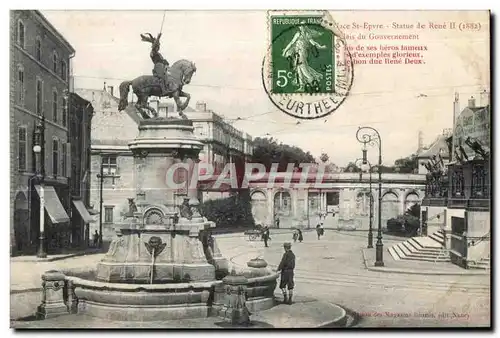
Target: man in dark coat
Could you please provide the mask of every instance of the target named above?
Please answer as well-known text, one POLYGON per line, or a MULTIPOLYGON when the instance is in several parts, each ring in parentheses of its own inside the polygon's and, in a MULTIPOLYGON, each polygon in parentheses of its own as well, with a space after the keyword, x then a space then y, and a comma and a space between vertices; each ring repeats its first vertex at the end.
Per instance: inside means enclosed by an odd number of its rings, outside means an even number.
POLYGON ((291 249, 291 244, 287 242, 288 243, 284 243, 284 248, 285 252, 278 267, 276 271, 281 271, 280 286, 279 286, 283 294, 284 299, 284 303, 292 304, 293 293, 294 285, 294 280, 295 256, 291 249), (286 290, 288 287, 288 298, 286 290))
POLYGON ((263 242, 264 240, 265 247, 268 247, 268 241, 270 238, 270 232, 268 227, 266 226, 263 231, 262 236, 263 242))

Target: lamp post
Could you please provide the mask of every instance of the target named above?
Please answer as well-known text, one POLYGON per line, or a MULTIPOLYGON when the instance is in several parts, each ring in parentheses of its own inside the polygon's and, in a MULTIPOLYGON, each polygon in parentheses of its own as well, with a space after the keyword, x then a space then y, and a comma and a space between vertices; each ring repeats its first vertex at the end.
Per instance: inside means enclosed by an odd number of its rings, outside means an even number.
MULTIPOLYGON (((366 163, 363 164, 368 164, 369 168, 369 190, 370 194, 369 195, 370 201, 369 222, 368 243, 367 248, 373 248, 373 204, 372 183, 372 167, 370 162, 366 160, 365 159, 366 163)), ((356 159, 355 164, 359 162, 360 161, 365 161, 362 159, 356 159)), ((360 176, 360 180, 361 182, 362 173, 360 176)))
POLYGON ((100 186, 99 190, 100 192, 100 199, 99 204, 100 202, 99 209, 99 232, 98 245, 100 249, 102 246, 102 233, 103 225, 102 221, 103 213, 102 215, 103 209, 103 187, 104 173, 102 161, 101 159, 100 172, 97 176, 97 177, 100 181, 99 180, 100 186))
POLYGON ((35 175, 40 186, 40 191, 39 195, 40 201, 40 215, 39 224, 40 230, 39 243, 39 247, 37 253, 37 258, 46 258, 47 256, 44 245, 45 243, 45 228, 44 230, 45 222, 44 224, 45 216, 45 200, 44 196, 43 175, 43 171, 41 167, 42 138, 44 131, 44 117, 42 117, 35 127, 34 134, 34 142, 33 151, 35 155, 35 175))
POLYGON ((376 253, 376 257, 375 266, 384 266, 383 257, 383 250, 381 222, 382 189, 381 164, 382 166, 381 138, 378 131, 372 127, 365 126, 363 127, 359 127, 356 133, 356 137, 358 141, 364 145, 364 149, 362 151, 363 155, 362 159, 364 164, 368 163, 367 158, 367 152, 366 145, 374 146, 378 145, 379 154, 378 161, 378 188, 379 192, 378 197, 378 227, 377 232, 376 253))

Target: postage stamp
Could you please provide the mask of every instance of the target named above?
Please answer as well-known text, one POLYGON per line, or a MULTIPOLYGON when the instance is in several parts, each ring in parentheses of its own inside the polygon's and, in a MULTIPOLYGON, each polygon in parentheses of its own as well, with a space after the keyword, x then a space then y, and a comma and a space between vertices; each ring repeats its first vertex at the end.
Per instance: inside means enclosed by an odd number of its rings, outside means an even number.
POLYGON ((334 69, 334 61, 333 44, 334 36, 332 31, 326 29, 321 26, 322 16, 273 16, 271 20, 272 52, 272 93, 300 93, 333 93, 334 69))
POLYGON ((326 11, 268 11, 269 44, 267 53, 264 58, 262 70, 263 85, 270 100, 278 109, 293 117, 301 119, 315 119, 324 117, 332 113, 344 102, 348 95, 353 81, 353 64, 350 53, 343 35, 330 13, 326 11))

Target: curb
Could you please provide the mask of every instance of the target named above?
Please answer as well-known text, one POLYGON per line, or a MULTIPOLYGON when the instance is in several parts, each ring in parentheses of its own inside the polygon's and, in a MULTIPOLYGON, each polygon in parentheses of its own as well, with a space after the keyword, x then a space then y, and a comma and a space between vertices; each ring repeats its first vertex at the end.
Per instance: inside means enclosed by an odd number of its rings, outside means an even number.
MULTIPOLYGON (((361 250, 363 261, 365 268, 370 271, 390 273, 410 274, 417 275, 439 275, 460 276, 464 276, 485 275, 489 275, 489 273, 485 271, 486 272, 449 272, 441 271, 421 270, 417 270, 396 268, 378 267, 372 266, 368 266, 364 248, 361 250)), ((469 269, 465 271, 470 271, 469 269)))
POLYGON ((81 252, 70 254, 60 256, 43 258, 22 258, 11 260, 11 263, 24 262, 31 262, 35 263, 46 262, 50 262, 62 260, 70 258, 82 256, 89 255, 104 253, 106 253, 99 250, 94 250, 96 251, 91 251, 81 252))
POLYGON ((44 290, 40 287, 35 287, 37 288, 30 288, 22 289, 10 290, 10 295, 13 295, 27 293, 37 292, 41 292, 44 290))
POLYGON ((347 326, 347 322, 348 318, 346 310, 340 306, 336 304, 330 303, 332 305, 336 307, 341 309, 341 315, 340 315, 332 320, 321 324, 316 328, 344 328, 347 326))

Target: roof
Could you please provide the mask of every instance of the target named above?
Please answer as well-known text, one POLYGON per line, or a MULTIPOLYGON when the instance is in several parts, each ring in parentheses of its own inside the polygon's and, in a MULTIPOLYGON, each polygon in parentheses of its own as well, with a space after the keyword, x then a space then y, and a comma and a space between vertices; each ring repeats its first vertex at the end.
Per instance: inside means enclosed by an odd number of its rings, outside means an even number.
POLYGON ((39 10, 36 10, 32 11, 40 22, 56 37, 62 42, 71 53, 75 53, 75 49, 74 48, 64 37, 50 22, 39 10))
POLYGON ((446 141, 449 137, 448 135, 444 135, 440 134, 430 146, 426 148, 421 150, 417 155, 418 158, 429 158, 435 155, 442 154, 440 155, 444 158, 448 158, 449 156, 448 149, 448 145, 446 141))

